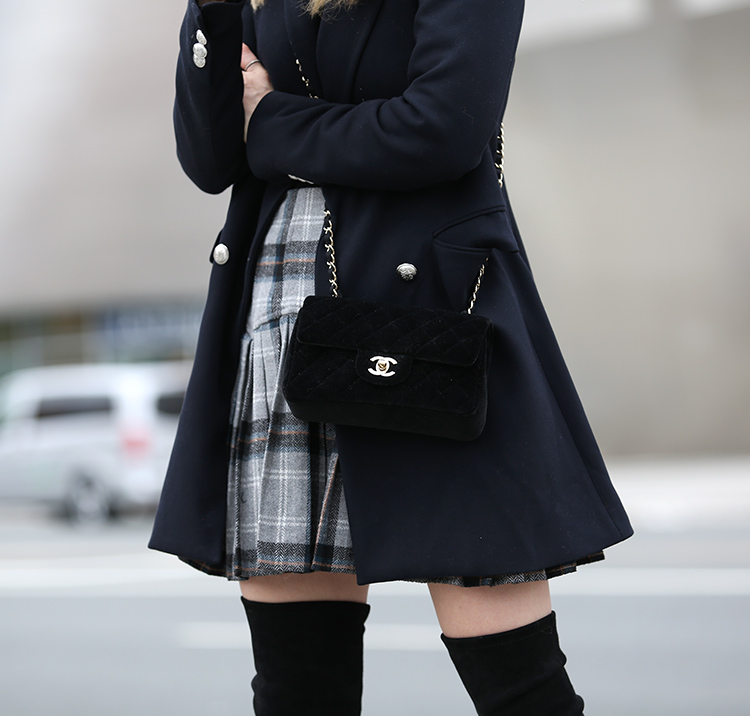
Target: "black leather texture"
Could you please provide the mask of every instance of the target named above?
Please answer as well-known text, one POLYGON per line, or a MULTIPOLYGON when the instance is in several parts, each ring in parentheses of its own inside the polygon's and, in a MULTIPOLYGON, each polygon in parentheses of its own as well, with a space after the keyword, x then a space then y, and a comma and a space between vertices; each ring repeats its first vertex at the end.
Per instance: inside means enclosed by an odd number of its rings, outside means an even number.
POLYGON ((352 299, 309 296, 298 314, 284 368, 283 393, 293 413, 302 420, 417 433, 461 440, 473 440, 481 434, 485 422, 487 405, 487 371, 490 357, 492 324, 488 318, 449 311, 418 308, 352 299))

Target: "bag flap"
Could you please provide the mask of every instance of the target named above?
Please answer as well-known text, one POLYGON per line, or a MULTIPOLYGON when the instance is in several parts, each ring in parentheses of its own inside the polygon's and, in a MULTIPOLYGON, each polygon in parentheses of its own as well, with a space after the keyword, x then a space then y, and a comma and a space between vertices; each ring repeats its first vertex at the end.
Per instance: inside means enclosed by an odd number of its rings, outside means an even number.
POLYGON ((486 348, 491 329, 491 322, 485 317, 435 309, 427 309, 340 298, 309 296, 298 314, 296 329, 297 340, 303 344, 357 351, 362 350, 385 355, 393 354, 408 355, 415 359, 460 366, 472 365, 486 348))

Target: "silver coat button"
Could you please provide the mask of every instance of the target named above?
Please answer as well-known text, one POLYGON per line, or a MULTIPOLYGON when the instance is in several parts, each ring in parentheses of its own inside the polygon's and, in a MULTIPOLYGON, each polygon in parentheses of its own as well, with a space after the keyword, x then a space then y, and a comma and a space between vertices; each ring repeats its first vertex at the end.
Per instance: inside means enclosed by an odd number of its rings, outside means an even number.
POLYGON ((194 54, 193 57, 194 64, 199 68, 201 68, 205 67, 206 63, 206 58, 204 57, 198 57, 200 56, 194 54))
POLYGON ((194 56, 201 57, 205 58, 207 56, 208 52, 206 48, 203 44, 199 43, 194 43, 193 48, 194 56))
POLYGON ((227 263, 229 259, 229 250, 227 246, 222 243, 218 243, 215 247, 213 251, 213 259, 215 264, 223 265, 227 263))
POLYGON ((203 30, 198 29, 196 32, 196 41, 202 45, 206 45, 207 43, 207 39, 205 35, 202 31, 203 30))
POLYGON ((416 277, 417 273, 417 269, 413 264, 409 263, 402 263, 395 269, 401 278, 405 281, 410 281, 416 277))

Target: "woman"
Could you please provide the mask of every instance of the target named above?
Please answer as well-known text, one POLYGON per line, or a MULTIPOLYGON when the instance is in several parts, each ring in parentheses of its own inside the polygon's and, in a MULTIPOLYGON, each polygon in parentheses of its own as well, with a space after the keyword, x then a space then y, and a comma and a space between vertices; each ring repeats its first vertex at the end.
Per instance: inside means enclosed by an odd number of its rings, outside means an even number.
POLYGON ((547 579, 602 557, 602 550, 633 533, 609 478, 542 308, 496 164, 503 151, 498 141, 523 10, 523 0, 311 0, 256 0, 245 2, 190 0, 181 35, 175 120, 179 159, 188 175, 203 190, 214 193, 233 187, 227 220, 214 246, 212 275, 194 368, 150 545, 210 573, 238 580, 252 633, 257 675, 253 682, 256 715, 360 713, 363 623, 367 615, 367 583, 397 579, 427 582, 451 657, 480 714, 580 714, 583 704, 568 681, 557 639, 547 579), (481 266, 486 268, 474 311, 493 320, 493 342, 487 422, 480 437, 468 443, 389 431, 301 423, 291 415, 280 394, 278 374, 296 312, 306 294, 330 292, 321 235, 326 207, 334 225, 340 291, 347 297, 464 311, 481 266))

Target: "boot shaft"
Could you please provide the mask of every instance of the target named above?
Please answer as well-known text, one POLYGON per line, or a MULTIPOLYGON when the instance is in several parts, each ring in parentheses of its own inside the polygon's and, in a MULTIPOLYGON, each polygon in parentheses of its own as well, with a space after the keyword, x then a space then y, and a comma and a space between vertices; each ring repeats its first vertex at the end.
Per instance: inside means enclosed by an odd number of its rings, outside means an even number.
POLYGON ((507 632, 470 638, 456 638, 442 637, 462 681, 474 704, 479 716, 581 716, 583 712, 583 700, 575 692, 565 669, 566 658, 559 646, 555 614, 555 612, 531 624, 507 632))
POLYGON ((369 613, 369 605, 352 602, 323 601, 319 602, 268 603, 254 602, 242 598, 251 632, 256 673, 253 683, 255 716, 359 716, 361 712, 364 623, 369 613))

